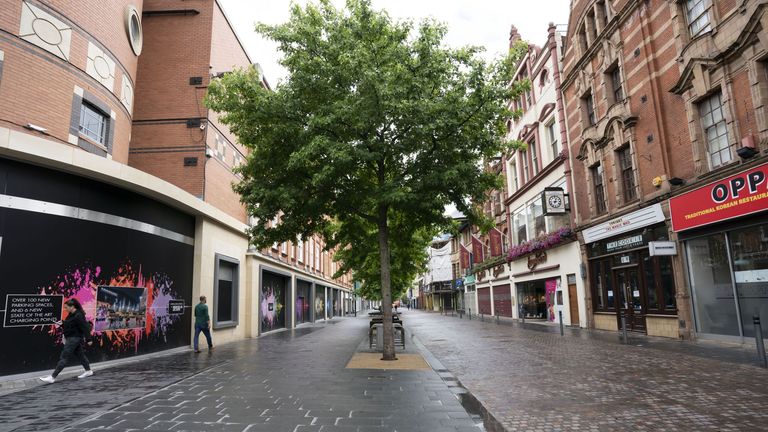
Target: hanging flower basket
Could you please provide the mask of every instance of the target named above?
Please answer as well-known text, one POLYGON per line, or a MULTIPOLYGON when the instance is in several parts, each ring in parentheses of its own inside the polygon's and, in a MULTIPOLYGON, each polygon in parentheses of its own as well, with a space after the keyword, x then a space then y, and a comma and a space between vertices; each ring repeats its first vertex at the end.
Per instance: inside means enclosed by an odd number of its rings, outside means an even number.
POLYGON ((517 259, 539 251, 543 251, 571 240, 575 238, 575 232, 569 227, 563 227, 551 233, 548 233, 537 238, 527 241, 515 246, 510 247, 507 258, 509 262, 517 259))

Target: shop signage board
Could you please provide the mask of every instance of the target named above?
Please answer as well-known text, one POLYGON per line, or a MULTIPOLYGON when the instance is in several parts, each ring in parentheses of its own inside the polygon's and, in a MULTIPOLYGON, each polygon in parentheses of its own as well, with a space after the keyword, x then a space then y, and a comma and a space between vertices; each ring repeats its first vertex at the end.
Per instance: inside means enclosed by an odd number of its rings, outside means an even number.
POLYGON ((611 241, 606 243, 606 253, 612 253, 629 249, 643 245, 645 240, 642 234, 639 234, 631 236, 611 241))
POLYGON ((763 211, 768 209, 768 163, 757 167, 709 184, 700 188, 670 199, 670 208, 673 231, 682 231, 706 225, 763 211))
POLYGON ((631 231, 661 222, 665 220, 660 204, 656 204, 619 217, 582 231, 585 243, 590 243, 607 238, 619 235, 631 231))
POLYGON ((475 283, 475 276, 473 275, 469 275, 464 278, 464 284, 466 285, 470 285, 475 283))
POLYGON ((490 242, 491 256, 494 257, 500 256, 503 254, 502 249, 502 238, 503 234, 499 230, 494 227, 489 231, 490 242))
POLYGON ((653 241, 648 243, 650 256, 673 256, 677 255, 677 243, 672 241, 653 241))
POLYGON ((44 295, 22 294, 8 294, 6 297, 5 310, 4 327, 30 327, 44 325, 52 325, 61 320, 62 316, 63 295, 44 295))

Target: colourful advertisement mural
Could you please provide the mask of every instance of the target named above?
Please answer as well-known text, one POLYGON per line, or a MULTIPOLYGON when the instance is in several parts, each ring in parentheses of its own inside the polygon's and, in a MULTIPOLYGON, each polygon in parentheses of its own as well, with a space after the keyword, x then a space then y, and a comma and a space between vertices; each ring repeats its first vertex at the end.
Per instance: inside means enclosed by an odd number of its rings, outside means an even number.
POLYGON ((295 309, 296 317, 296 324, 311 322, 311 309, 312 305, 311 294, 311 284, 303 281, 297 281, 296 296, 296 305, 295 309))
POLYGON ((548 279, 545 283, 545 291, 546 301, 547 315, 548 321, 555 322, 555 304, 556 300, 555 297, 559 283, 559 279, 548 279))
POLYGON ((285 328, 285 297, 287 281, 285 277, 264 271, 262 276, 261 297, 261 331, 265 332, 281 328, 285 328))
MULTIPOLYGON (((115 188, 80 178, 0 159, 0 189, 4 194, 29 203, 54 203, 71 210, 57 214, 35 211, 33 204, 22 208, 0 207, 0 236, 3 240, 0 264, 0 301, 26 297, 26 304, 32 304, 31 299, 37 299, 42 313, 50 313, 42 304, 55 304, 50 299, 56 299, 56 315, 66 318, 60 303, 74 297, 83 305, 87 320, 93 324, 93 345, 86 347, 86 354, 94 362, 133 356, 188 345, 190 341, 191 318, 189 312, 171 315, 169 309, 170 302, 192 304, 193 241, 180 241, 112 223, 71 216, 84 208, 129 220, 134 220, 178 234, 178 238, 190 239, 194 234, 194 219, 146 198, 115 188)), ((48 324, 0 328, 0 341, 14 349, 0 349, 0 376, 50 369, 57 363, 63 341, 60 328, 48 324)))
POLYGON ((325 319, 325 289, 321 286, 316 286, 316 293, 314 305, 315 309, 315 320, 320 320, 325 319))

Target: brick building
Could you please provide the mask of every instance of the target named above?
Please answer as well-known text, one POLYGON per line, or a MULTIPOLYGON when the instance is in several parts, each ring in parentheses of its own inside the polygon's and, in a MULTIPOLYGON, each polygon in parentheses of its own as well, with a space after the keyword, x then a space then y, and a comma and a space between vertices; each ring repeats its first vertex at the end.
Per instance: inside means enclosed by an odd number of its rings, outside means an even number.
MULTIPOLYGON (((216 344, 259 335, 263 332, 346 313, 351 305, 349 276, 334 281, 335 263, 315 238, 295 245, 283 244, 262 252, 251 249, 245 232, 248 220, 230 184, 236 179, 231 170, 244 158, 244 150, 201 102, 211 77, 250 62, 217 1, 84 1, 0 0, 0 275, 0 297, 44 298, 52 317, 61 318, 60 302, 67 298, 79 298, 101 341, 88 352, 93 360, 100 361, 190 345, 192 327, 189 307, 202 295, 208 296, 216 344), (133 299, 135 322, 146 323, 136 328, 113 328, 108 305, 116 298, 133 299)), ((5 311, 0 337, 17 348, 0 361, 0 375, 48 369, 58 359, 57 337, 46 322, 18 321, 17 311, 5 311)))
POLYGON ((722 1, 700 0, 669 3, 672 37, 678 55, 678 79, 664 86, 684 102, 677 126, 689 136, 688 151, 680 154, 692 159, 692 172, 677 189, 669 204, 672 215, 672 227, 679 241, 678 250, 685 262, 687 283, 692 298, 693 328, 698 335, 741 340, 754 338, 753 314, 762 316, 763 333, 768 334, 768 227, 765 220, 768 208, 768 62, 768 1, 722 1))
POLYGON ((680 3, 657 0, 644 1, 626 0, 609 1, 577 0, 572 2, 563 60, 562 92, 565 102, 566 122, 574 184, 583 185, 575 191, 576 224, 580 239, 587 283, 587 319, 590 327, 609 330, 619 330, 624 319, 629 330, 670 337, 689 337, 691 328, 690 303, 681 256, 650 256, 648 242, 672 240, 668 205, 665 199, 675 192, 676 184, 694 176, 689 131, 681 125, 687 124, 686 109, 683 98, 668 91, 680 80, 678 31, 675 21, 680 3))

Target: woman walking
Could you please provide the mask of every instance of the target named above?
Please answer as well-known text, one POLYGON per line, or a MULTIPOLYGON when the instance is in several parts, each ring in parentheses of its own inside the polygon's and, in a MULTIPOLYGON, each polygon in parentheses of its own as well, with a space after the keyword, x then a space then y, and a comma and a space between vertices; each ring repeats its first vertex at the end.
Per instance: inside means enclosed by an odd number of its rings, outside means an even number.
POLYGON ((77 377, 81 379, 93 375, 89 362, 85 355, 82 344, 90 335, 90 326, 86 319, 84 310, 78 300, 73 298, 65 301, 65 307, 68 312, 67 318, 62 322, 57 323, 62 327, 65 340, 64 347, 61 354, 60 359, 54 371, 51 375, 44 377, 40 377, 40 380, 47 383, 54 383, 59 374, 73 355, 78 359, 86 371, 77 377))

